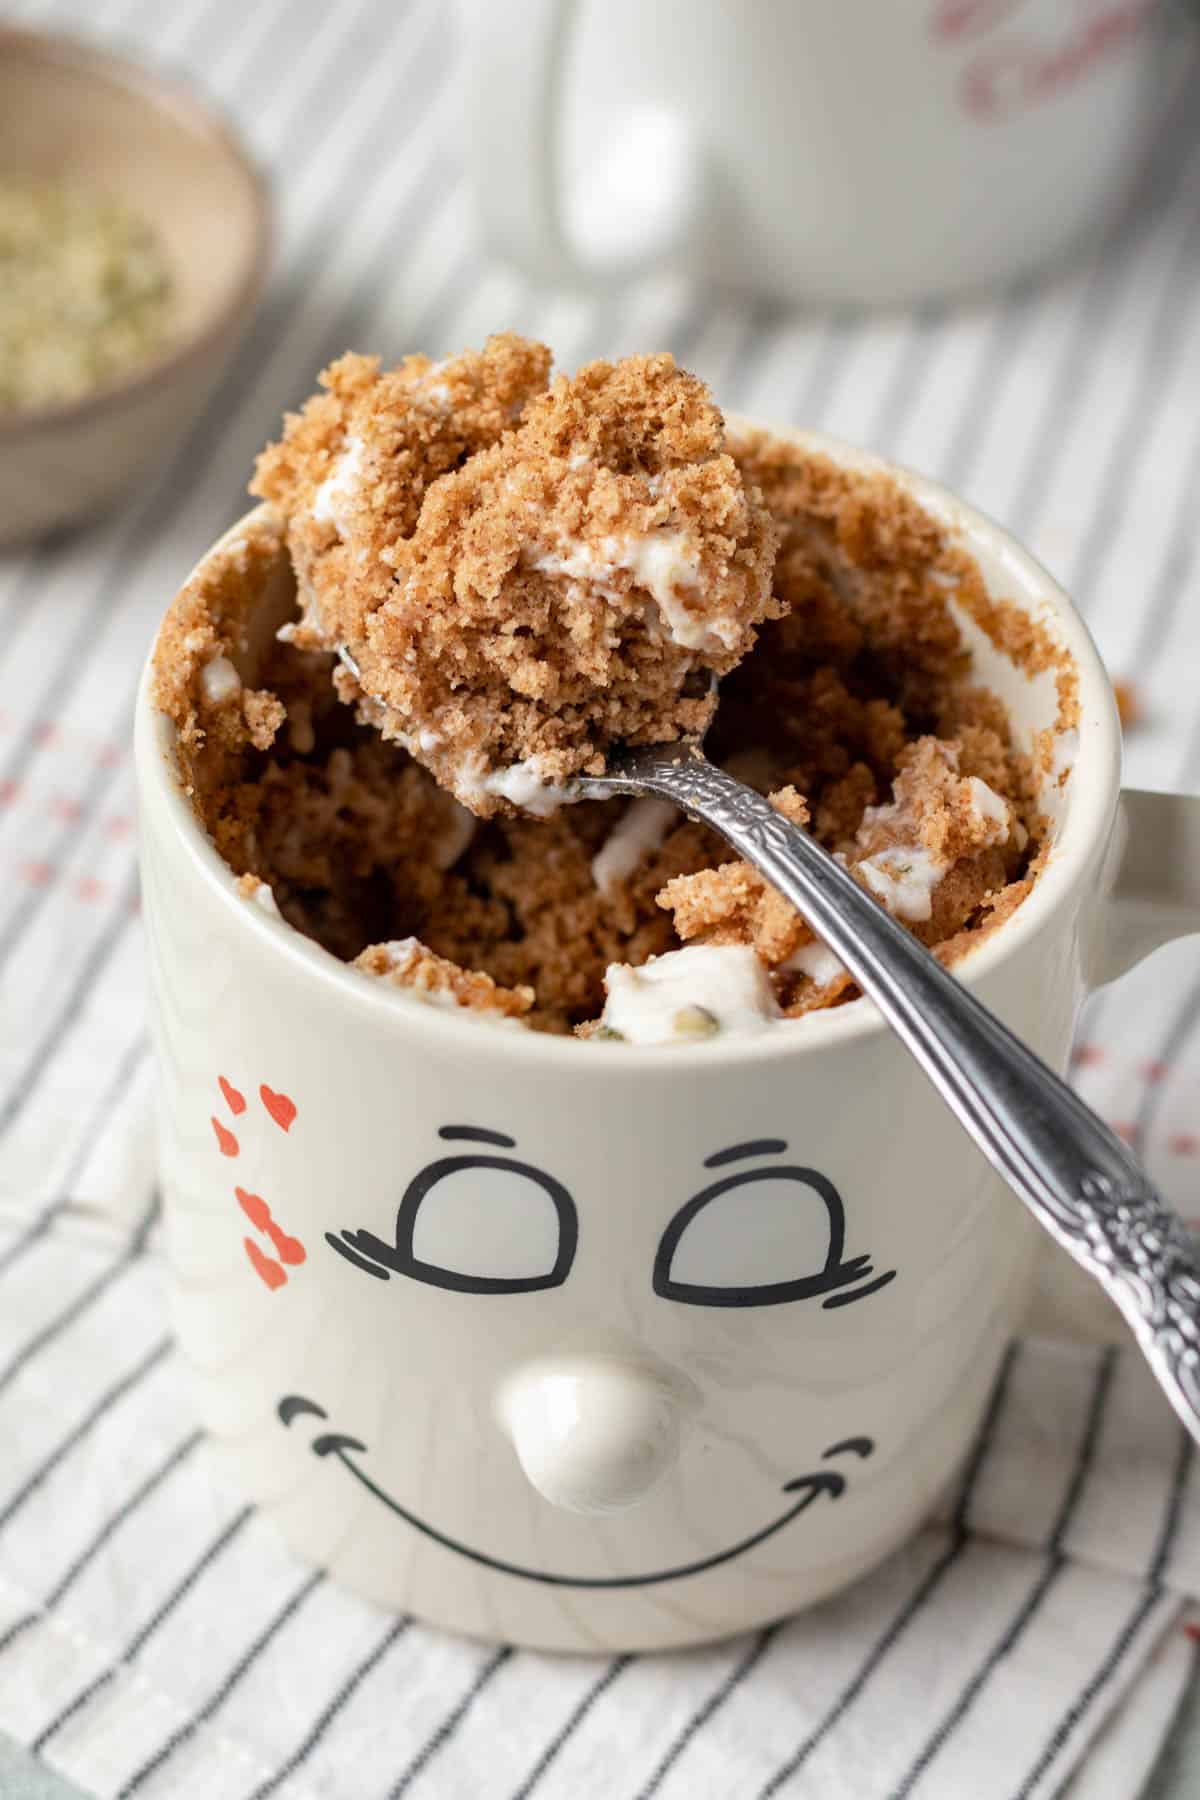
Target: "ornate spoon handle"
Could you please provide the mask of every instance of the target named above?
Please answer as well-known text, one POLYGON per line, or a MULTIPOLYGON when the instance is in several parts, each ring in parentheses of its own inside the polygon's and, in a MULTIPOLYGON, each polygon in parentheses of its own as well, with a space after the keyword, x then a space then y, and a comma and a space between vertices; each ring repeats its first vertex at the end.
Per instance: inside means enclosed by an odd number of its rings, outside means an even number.
POLYGON ((754 792, 692 752, 669 746, 618 753, 604 776, 580 780, 582 794, 659 794, 716 830, 796 906, 882 1012, 981 1150, 1053 1237, 1102 1286, 1128 1321, 1157 1379, 1189 1432, 1200 1442, 1200 1262, 1181 1220, 1163 1202, 1127 1148, 1081 1099, 945 970, 932 955, 870 898, 824 849, 754 792))

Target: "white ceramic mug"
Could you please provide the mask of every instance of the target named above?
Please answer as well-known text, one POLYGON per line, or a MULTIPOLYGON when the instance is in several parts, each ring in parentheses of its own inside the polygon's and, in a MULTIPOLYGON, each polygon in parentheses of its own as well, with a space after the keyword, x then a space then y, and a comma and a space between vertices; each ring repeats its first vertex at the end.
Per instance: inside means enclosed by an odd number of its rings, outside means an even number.
POLYGON ((466 95, 464 134, 478 210, 492 246, 541 281, 597 283, 669 263, 702 280, 784 301, 893 303, 987 287, 1039 268, 1104 226, 1125 194, 1152 109, 1156 58, 1147 0, 799 0, 461 0, 466 95))
MULTIPOLYGON (((919 1525, 965 1456, 1028 1287, 1037 1235, 868 1003, 861 1000, 741 1041, 654 1049, 553 1039, 444 1012, 361 976, 242 896, 181 792, 170 727, 143 686, 137 724, 144 882, 162 1082, 164 1178, 179 1339, 199 1378, 203 1421, 236 1461, 244 1485, 301 1554, 381 1603, 483 1637, 572 1649, 664 1647, 740 1630, 814 1601, 868 1569, 919 1525)), ((1043 796, 1056 821, 1053 856, 1020 910, 958 966, 964 981, 1057 1067, 1064 1066, 1083 981, 1109 975, 1200 918, 1200 801, 1126 796, 1127 844, 1118 844, 1119 732, 1110 683, 1068 598, 1003 531, 931 483, 895 472, 976 556, 990 589, 1039 617, 1078 663, 1081 717, 1071 773, 1043 796), (1122 913, 1123 936, 1104 936, 1114 876, 1142 903, 1122 913)), ((977 674, 1006 701, 1022 738, 1053 722, 1053 682, 1024 676, 975 634, 977 674)), ((822 438, 780 433, 860 468, 881 464, 822 438)), ((282 618, 292 587, 281 547, 269 602, 282 618)), ((206 564, 241 557, 245 521, 209 551, 206 564)))

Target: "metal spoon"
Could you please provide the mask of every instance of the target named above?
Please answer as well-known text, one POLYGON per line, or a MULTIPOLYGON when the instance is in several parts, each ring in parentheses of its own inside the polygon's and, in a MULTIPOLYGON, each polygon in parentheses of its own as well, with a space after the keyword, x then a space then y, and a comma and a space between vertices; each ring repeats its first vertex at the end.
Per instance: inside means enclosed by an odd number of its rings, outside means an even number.
POLYGON ((1156 1378, 1191 1436, 1200 1442, 1200 1262, 1181 1220, 1161 1199, 1128 1149, 1082 1100, 937 962, 936 958, 866 894, 826 850, 751 789, 705 760, 696 744, 617 750, 601 776, 579 778, 570 790, 574 798, 604 798, 619 794, 660 796, 717 831, 797 908, 885 1016, 979 1148, 1042 1225, 1103 1288, 1127 1320, 1156 1378))

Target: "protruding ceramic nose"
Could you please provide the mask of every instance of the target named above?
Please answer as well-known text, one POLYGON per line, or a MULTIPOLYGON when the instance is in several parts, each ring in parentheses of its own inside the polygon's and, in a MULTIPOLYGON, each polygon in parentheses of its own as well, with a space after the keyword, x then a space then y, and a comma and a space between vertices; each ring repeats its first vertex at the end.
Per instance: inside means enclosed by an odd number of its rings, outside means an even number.
POLYGON ((675 1460, 679 1446, 680 1402, 667 1383, 648 1369, 612 1357, 582 1356, 542 1362, 518 1371, 505 1385, 500 1398, 500 1414, 527 1478, 547 1500, 571 1511, 596 1514, 620 1510, 637 1503, 675 1460))

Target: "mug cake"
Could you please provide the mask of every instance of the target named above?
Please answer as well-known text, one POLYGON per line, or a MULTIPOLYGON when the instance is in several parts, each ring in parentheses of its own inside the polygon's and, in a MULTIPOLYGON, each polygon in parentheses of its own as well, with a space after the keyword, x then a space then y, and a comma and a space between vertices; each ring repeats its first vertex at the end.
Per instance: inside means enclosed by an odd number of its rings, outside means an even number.
POLYGON ((194 809, 246 896, 401 998, 460 1009, 484 1023, 580 1036, 594 1044, 689 1042, 770 1029, 858 997, 851 978, 792 907, 714 833, 657 800, 570 802, 571 776, 598 772, 613 745, 705 737, 705 753, 811 831, 889 912, 951 966, 1021 906, 1047 857, 1049 829, 1037 796, 1047 763, 1074 723, 1074 673, 1036 622, 990 598, 971 556, 887 474, 849 469, 765 432, 728 429, 704 386, 663 355, 594 364, 551 381, 547 349, 507 334, 440 364, 415 356, 385 374, 372 358, 345 356, 322 376, 323 389, 261 455, 252 488, 265 503, 177 595, 155 649, 155 702, 175 724, 180 768, 194 809), (1055 731, 1019 749, 1001 701, 972 680, 963 624, 982 631, 1028 672, 1047 672, 1059 688, 1055 731))

